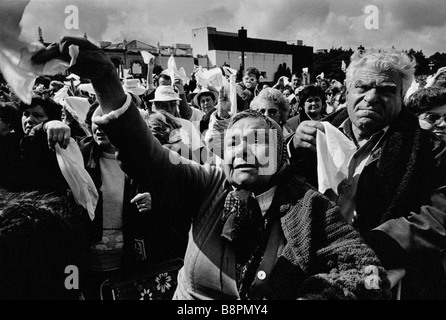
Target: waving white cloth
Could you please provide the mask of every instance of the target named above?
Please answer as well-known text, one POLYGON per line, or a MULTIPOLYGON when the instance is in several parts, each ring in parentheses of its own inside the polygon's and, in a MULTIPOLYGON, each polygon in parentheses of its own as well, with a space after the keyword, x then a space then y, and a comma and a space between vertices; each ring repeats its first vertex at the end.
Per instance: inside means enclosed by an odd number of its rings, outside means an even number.
POLYGON ((69 97, 69 93, 68 92, 69 90, 68 86, 65 85, 65 86, 58 90, 53 96, 53 100, 58 103, 62 105, 64 104, 64 100, 68 97, 69 97))
POLYGON ((150 52, 142 50, 141 49, 140 53, 142 56, 145 64, 149 64, 151 59, 155 59, 155 55, 154 57, 150 52))
POLYGON ((74 97, 68 96, 70 97, 66 97, 63 104, 66 109, 70 112, 74 119, 78 122, 80 126, 84 131, 86 135, 91 135, 86 122, 86 118, 91 105, 90 104, 87 98, 79 97, 74 97))
POLYGON ((186 73, 184 67, 181 67, 178 71, 174 56, 172 55, 169 59, 167 65, 168 66, 167 69, 170 76, 173 82, 175 79, 177 77, 182 80, 183 84, 188 83, 190 79, 186 76, 186 73))
POLYGON ((237 112, 237 107, 236 100, 237 102, 236 83, 236 75, 230 72, 234 69, 226 69, 225 74, 223 74, 222 68, 216 67, 208 70, 204 69, 200 66, 198 70, 195 74, 198 83, 201 87, 205 88, 209 86, 214 86, 219 92, 222 86, 223 88, 224 86, 225 92, 228 96, 231 103, 231 113, 234 114, 237 112), (229 77, 226 76, 229 74, 229 77))
POLYGON ((83 158, 78 146, 74 140, 71 139, 66 149, 60 148, 59 144, 56 144, 56 155, 59 166, 64 177, 73 193, 76 203, 86 209, 91 220, 94 220, 96 206, 98 201, 98 192, 91 177, 85 169, 83 165, 83 158))
POLYGON ((331 189, 338 195, 337 188, 340 182, 341 182, 348 177, 348 166, 351 159, 356 150, 356 147, 353 142, 346 137, 341 131, 326 121, 322 122, 325 130, 325 133, 317 129, 316 143, 317 161, 318 188, 321 193, 331 189))
POLYGON ((37 52, 45 48, 40 42, 34 43, 21 39, 21 29, 20 22, 24 11, 29 1, 0 1, 0 70, 8 84, 16 95, 25 103, 30 104, 32 96, 33 88, 36 78, 41 75, 53 75, 62 73, 75 63, 78 53, 77 46, 70 46, 69 51, 72 59, 69 64, 64 61, 57 59, 52 60, 42 65, 36 65, 31 61, 31 57, 37 52))

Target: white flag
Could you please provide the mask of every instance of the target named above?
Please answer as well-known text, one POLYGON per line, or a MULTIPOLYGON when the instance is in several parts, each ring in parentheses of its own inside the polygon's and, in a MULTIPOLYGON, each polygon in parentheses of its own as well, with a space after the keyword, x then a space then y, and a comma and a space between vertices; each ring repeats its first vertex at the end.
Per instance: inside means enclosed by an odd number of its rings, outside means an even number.
POLYGON ((145 64, 149 64, 151 59, 154 59, 155 58, 150 52, 146 51, 140 51, 141 54, 143 58, 145 64))

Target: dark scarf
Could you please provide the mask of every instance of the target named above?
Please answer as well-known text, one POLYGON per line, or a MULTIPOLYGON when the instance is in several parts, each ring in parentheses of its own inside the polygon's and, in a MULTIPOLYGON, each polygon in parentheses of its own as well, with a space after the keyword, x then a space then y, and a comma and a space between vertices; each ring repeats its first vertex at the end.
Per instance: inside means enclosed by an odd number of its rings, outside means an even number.
MULTIPOLYGON (((239 190, 232 190, 228 192, 225 200, 222 217, 220 222, 223 226, 221 237, 226 239, 232 243, 235 251, 236 261, 236 279, 237 285, 241 299, 247 299, 250 287, 255 275, 255 271, 261 262, 271 230, 271 226, 274 219, 279 218, 279 211, 278 204, 283 200, 277 193, 277 189, 270 207, 263 217, 257 199, 250 195, 244 200, 239 190)), ((287 178, 290 173, 290 166, 286 162, 279 171, 272 177, 273 185, 279 185, 287 178)), ((228 188, 232 188, 228 183, 228 188)))
POLYGON ((221 236, 233 243, 235 249, 237 260, 240 264, 246 262, 253 250, 259 243, 264 227, 264 220, 257 200, 251 195, 245 200, 243 200, 239 190, 231 190, 228 194, 225 200, 222 219, 223 227, 222 234, 221 236))
MULTIPOLYGON (((225 201, 221 221, 223 228, 221 236, 234 244, 238 263, 244 263, 248 260, 255 249, 259 244, 263 234, 268 216, 263 217, 259 204, 256 198, 250 195, 247 198, 241 194, 245 191, 235 189, 228 192, 225 201)), ((279 183, 289 171, 288 168, 288 162, 285 162, 277 173, 272 176, 270 186, 266 189, 268 190, 279 183)))

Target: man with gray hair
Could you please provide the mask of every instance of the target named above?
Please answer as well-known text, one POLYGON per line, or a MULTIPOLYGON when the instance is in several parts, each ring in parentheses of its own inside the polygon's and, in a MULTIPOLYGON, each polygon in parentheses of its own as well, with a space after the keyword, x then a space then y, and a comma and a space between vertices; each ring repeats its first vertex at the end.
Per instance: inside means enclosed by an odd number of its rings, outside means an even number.
POLYGON ((288 145, 292 161, 300 174, 306 177, 311 184, 318 186, 318 163, 316 147, 318 129, 328 135, 324 128, 324 121, 328 122, 343 133, 350 141, 354 151, 352 158, 347 164, 347 177, 325 193, 338 204, 344 216, 360 233, 376 252, 388 269, 405 268, 407 272, 402 285, 403 292, 402 299, 445 299, 446 277, 440 262, 440 253, 445 247, 445 214, 423 210, 422 205, 432 204, 431 195, 438 186, 433 183, 438 168, 435 164, 434 137, 427 131, 420 128, 417 118, 408 112, 403 104, 403 99, 413 79, 416 62, 403 52, 371 49, 362 52, 353 53, 346 73, 347 107, 329 115, 321 121, 302 121, 288 145))

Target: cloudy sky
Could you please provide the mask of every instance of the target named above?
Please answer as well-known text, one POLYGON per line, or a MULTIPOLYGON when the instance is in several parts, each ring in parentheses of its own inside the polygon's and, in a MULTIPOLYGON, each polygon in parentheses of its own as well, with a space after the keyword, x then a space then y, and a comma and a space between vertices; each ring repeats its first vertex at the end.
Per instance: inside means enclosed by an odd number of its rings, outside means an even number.
POLYGON ((248 30, 248 37, 285 41, 299 39, 315 49, 339 47, 356 49, 360 44, 366 47, 375 46, 422 50, 427 57, 437 52, 446 52, 445 42, 446 38, 446 1, 441 0, 257 0, 80 0, 31 0, 26 9, 22 20, 23 36, 28 39, 37 40, 37 26, 42 28, 45 41, 50 42, 56 41, 64 35, 82 35, 87 32, 89 39, 117 42, 136 39, 152 45, 170 45, 174 43, 192 43, 192 29, 208 26, 216 27, 218 31, 236 32, 242 26, 248 30), (71 5, 77 6, 79 14, 79 30, 67 29, 65 23, 71 12, 64 12, 71 5))

